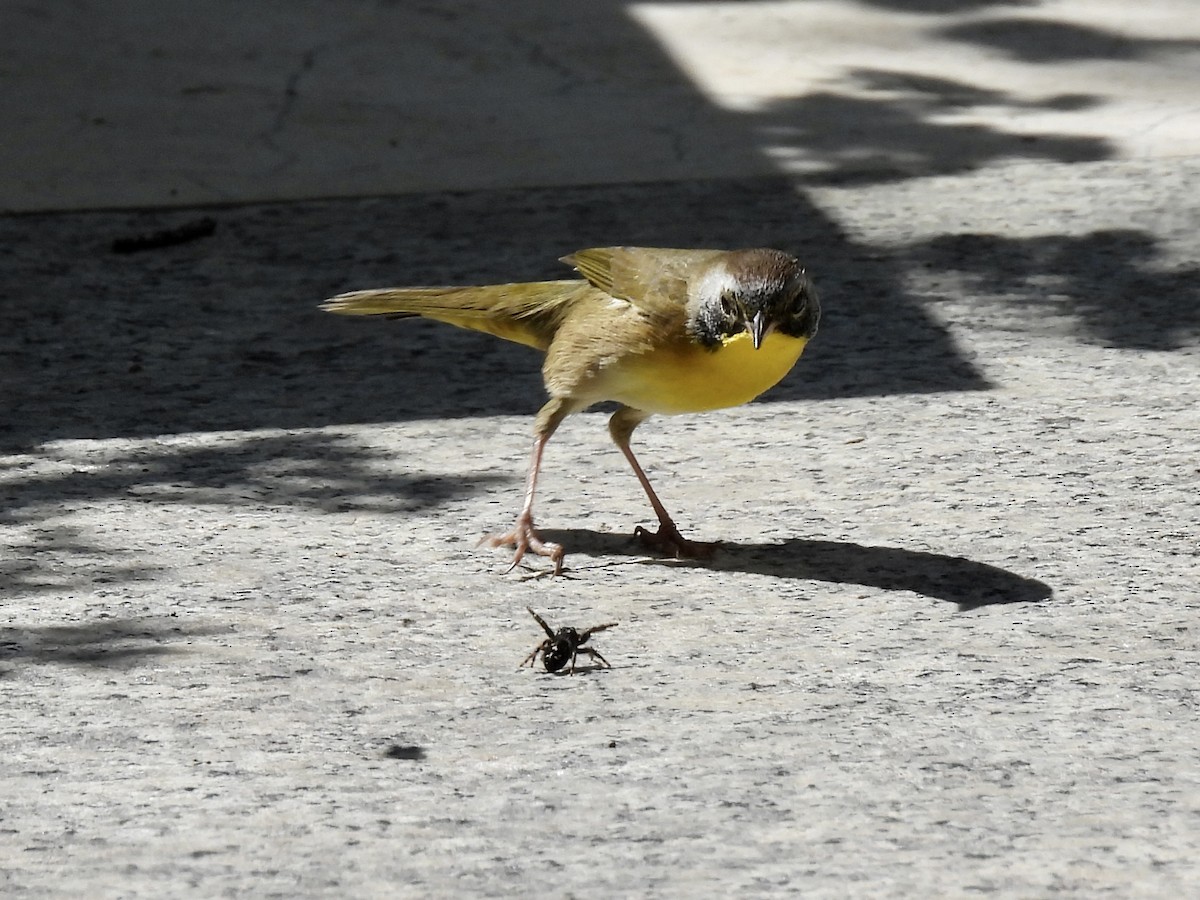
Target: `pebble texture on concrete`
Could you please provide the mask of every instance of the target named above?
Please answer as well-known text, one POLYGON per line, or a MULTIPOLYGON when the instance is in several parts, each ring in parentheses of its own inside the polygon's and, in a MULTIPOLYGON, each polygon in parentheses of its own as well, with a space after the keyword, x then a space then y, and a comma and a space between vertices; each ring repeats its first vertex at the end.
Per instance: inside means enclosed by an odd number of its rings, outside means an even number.
POLYGON ((55 0, 0 8, 0 210, 0 272, 0 691, 0 894, 17 897, 769 896, 1185 897, 1200 877, 1197 694, 1200 514, 1200 133, 1194 123, 1199 39, 1191 0, 1048 2, 909 0, 740 4, 480 3, 215 2, 198 6, 55 0), (538 521, 568 548, 566 578, 544 578, 475 543, 515 516, 541 384, 536 353, 432 323, 343 320, 315 309, 325 296, 354 287, 565 277, 559 255, 608 243, 781 247, 808 261, 826 307, 821 330, 791 377, 748 408, 647 422, 635 437, 642 461, 685 534, 726 544, 711 565, 647 559, 630 534, 653 517, 597 413, 570 418, 548 447, 538 521), (516 666, 543 637, 526 606, 560 626, 620 622, 594 640, 614 668, 560 677, 516 666))
POLYGON ((1200 375, 1194 242, 1198 166, 1176 162, 1013 167, 982 175, 797 196, 781 180, 430 196, 216 210, 213 236, 164 250, 117 256, 110 241, 187 221, 192 212, 31 216, 2 220, 11 293, 2 343, 11 418, 5 422, 3 630, 4 888, 22 896, 510 894, 552 881, 563 896, 799 891, 809 894, 1173 894, 1197 876, 1196 541, 1200 375), (474 542, 516 513, 531 417, 541 400, 536 354, 437 325, 336 320, 313 309, 328 292, 356 285, 554 275, 556 254, 615 236, 723 243, 739 228, 748 243, 780 243, 810 258, 829 311, 821 333, 786 384, 750 408, 651 422, 638 434, 642 457, 684 529, 729 545, 711 566, 647 560, 628 535, 650 512, 596 414, 573 417, 550 444, 539 518, 568 548, 568 578, 532 578, 474 542), (560 677, 515 668, 541 637, 525 605, 562 624, 622 623, 595 641, 615 668, 560 677), (736 223, 654 212, 743 197, 762 191, 758 214, 736 223), (1101 202, 1120 183, 1121 209, 1101 202))

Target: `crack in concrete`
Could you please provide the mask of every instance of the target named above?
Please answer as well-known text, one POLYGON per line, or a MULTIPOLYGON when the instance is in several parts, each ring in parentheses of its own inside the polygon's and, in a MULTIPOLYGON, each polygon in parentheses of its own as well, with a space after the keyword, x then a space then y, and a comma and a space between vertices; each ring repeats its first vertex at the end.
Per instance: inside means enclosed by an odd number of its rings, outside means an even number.
POLYGON ((286 150, 277 143, 276 138, 284 129, 295 107, 299 94, 299 85, 304 76, 314 68, 317 58, 329 45, 319 44, 305 51, 302 55, 298 66, 289 73, 284 85, 282 100, 271 124, 260 136, 261 142, 272 151, 284 157, 274 171, 278 171, 295 161, 298 157, 295 153, 286 150))

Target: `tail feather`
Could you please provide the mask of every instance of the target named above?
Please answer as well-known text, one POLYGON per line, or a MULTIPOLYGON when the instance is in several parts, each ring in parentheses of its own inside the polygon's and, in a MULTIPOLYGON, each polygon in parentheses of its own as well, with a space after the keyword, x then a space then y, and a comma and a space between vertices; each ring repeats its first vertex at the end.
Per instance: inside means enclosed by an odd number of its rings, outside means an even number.
MULTIPOLYGON (((345 315, 425 315, 436 312, 453 310, 461 314, 469 314, 473 311, 454 301, 462 299, 461 295, 471 288, 437 287, 416 287, 412 288, 400 288, 361 290, 340 294, 325 301, 320 308, 328 312, 345 315)), ((483 314, 483 309, 476 309, 474 314, 483 314)))
POLYGON ((583 291, 591 290, 586 281, 570 280, 467 287, 414 287, 362 290, 340 294, 321 303, 321 309, 337 314, 367 316, 381 315, 394 317, 419 316, 486 333, 541 349, 546 348, 571 302, 583 291))

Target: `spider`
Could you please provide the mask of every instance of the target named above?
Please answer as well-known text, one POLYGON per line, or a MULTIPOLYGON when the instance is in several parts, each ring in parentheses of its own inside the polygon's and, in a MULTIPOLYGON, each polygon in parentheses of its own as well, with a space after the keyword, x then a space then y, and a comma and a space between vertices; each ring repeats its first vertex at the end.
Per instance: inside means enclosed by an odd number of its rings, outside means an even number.
POLYGON ((595 649, 583 646, 594 633, 614 627, 620 623, 613 622, 587 628, 581 632, 571 627, 565 627, 554 631, 541 616, 528 607, 526 608, 546 633, 547 639, 537 646, 521 664, 518 669, 529 663, 531 669, 535 665, 538 654, 542 654, 543 663, 547 672, 558 672, 570 661, 569 674, 574 674, 577 654, 582 653, 600 661, 604 666, 611 668, 607 660, 595 649))

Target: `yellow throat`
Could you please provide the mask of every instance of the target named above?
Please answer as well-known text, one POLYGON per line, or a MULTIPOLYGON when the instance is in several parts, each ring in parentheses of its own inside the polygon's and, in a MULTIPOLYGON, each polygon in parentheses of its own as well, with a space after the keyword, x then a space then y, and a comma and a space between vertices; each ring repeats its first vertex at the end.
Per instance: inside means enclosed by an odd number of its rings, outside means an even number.
POLYGON ((711 350, 689 341, 670 344, 620 362, 605 374, 606 397, 650 413, 669 414, 697 412, 740 405, 750 401, 776 384, 792 369, 807 343, 807 339, 791 337, 774 332, 764 338, 759 348, 755 349, 748 333, 742 332, 724 339, 721 347, 711 350))

